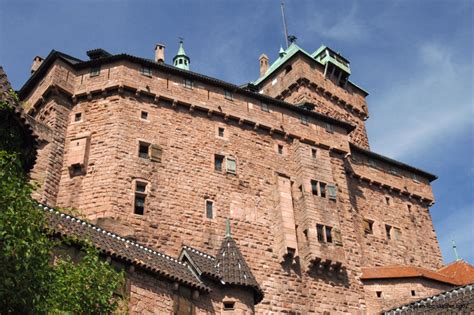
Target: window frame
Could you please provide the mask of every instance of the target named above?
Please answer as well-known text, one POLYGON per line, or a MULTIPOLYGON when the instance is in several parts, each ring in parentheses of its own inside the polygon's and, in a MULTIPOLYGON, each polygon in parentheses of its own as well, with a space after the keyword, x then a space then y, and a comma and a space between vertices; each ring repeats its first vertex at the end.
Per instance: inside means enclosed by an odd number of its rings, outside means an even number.
POLYGON ((205 199, 205 218, 211 220, 215 218, 214 209, 214 201, 210 199, 205 199), (208 205, 210 205, 211 206, 210 211, 211 216, 209 218, 209 210, 208 205))
POLYGON ((149 183, 145 181, 141 180, 134 180, 133 183, 134 183, 133 194, 133 214, 136 215, 144 216, 145 214, 145 206, 148 194, 149 188, 149 183), (140 210, 137 210, 137 198, 143 199, 142 200, 142 205, 140 210), (137 188, 139 187, 139 186, 145 188, 142 190, 137 188))
POLYGON ((145 76, 150 77, 152 77, 152 71, 151 67, 146 67, 148 66, 141 65, 140 73, 145 76))
POLYGON ((192 90, 194 87, 194 81, 186 78, 185 77, 184 82, 183 84, 185 88, 190 89, 192 90))
POLYGON ((90 74, 89 72, 90 77, 95 77, 99 76, 101 71, 101 67, 99 66, 94 66, 90 68, 90 74))
POLYGON ((234 96, 232 91, 225 89, 224 92, 224 97, 225 99, 233 101, 234 100, 234 96))
POLYGON ((150 153, 151 143, 139 140, 138 149, 138 157, 142 159, 150 159, 150 153), (145 146, 147 147, 147 156, 145 157, 141 155, 144 153, 141 149, 145 146))
POLYGON ((220 154, 214 154, 214 162, 213 160, 214 167, 214 171, 222 173, 223 169, 224 169, 225 157, 224 155, 220 154), (220 161, 220 166, 218 169, 217 166, 217 161, 220 161))

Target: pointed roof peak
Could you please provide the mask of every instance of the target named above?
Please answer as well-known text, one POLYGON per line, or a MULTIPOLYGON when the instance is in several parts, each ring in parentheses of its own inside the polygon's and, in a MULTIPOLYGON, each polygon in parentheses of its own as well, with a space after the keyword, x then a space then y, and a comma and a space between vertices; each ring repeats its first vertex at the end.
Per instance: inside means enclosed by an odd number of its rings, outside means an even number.
POLYGON ((186 54, 184 48, 184 40, 181 38, 180 37, 179 48, 176 56, 186 56, 186 54))

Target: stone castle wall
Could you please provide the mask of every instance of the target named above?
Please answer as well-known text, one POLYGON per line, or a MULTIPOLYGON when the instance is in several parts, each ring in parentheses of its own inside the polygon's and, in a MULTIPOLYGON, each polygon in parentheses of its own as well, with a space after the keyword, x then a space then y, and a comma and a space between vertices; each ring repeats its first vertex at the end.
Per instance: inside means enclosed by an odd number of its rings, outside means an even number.
MULTIPOLYGON (((57 146, 46 145, 39 153, 40 160, 57 158, 46 169, 40 161, 32 172, 51 188, 44 190, 57 206, 75 208, 86 218, 165 253, 177 257, 182 244, 186 244, 210 253, 216 253, 223 237, 226 217, 231 219, 233 234, 248 264, 265 292, 265 298, 255 309, 256 313, 293 311, 300 314, 316 313, 322 310, 344 313, 352 313, 367 308, 363 286, 359 279, 361 266, 398 263, 405 257, 411 258, 403 263, 429 267, 439 266, 441 258, 427 207, 413 202, 411 215, 403 205, 408 201, 383 189, 373 189, 354 179, 348 171, 349 138, 342 127, 335 125, 328 131, 327 123, 310 117, 307 124, 302 123, 298 113, 270 104, 269 111, 262 110, 261 101, 234 92, 233 100, 225 99, 223 89, 195 81, 192 89, 185 87, 183 78, 156 71, 149 77, 140 74, 140 65, 121 62, 102 67, 99 77, 89 77, 89 68, 76 72, 61 63, 55 64, 40 86, 26 99, 32 114, 56 131, 57 146), (402 240, 396 243, 383 241, 378 229, 370 245, 361 228, 364 217, 372 218, 378 225, 388 221, 402 230, 402 240), (134 214, 133 206, 136 182, 146 183, 145 215, 134 214), (235 158, 236 174, 214 170, 214 155, 235 158), (335 186, 337 193, 335 200, 313 194, 311 180, 335 186), (138 157, 140 141, 160 148, 160 158, 156 160, 138 157), (317 240, 316 224, 332 227, 334 241, 322 243, 317 240), (45 92, 47 83, 55 87, 51 93, 69 95, 70 105, 56 104, 45 92), (83 152, 83 173, 73 174, 71 166, 78 161, 77 152, 83 152), (387 195, 397 201, 392 208, 376 207, 387 195), (205 200, 213 201, 214 215, 211 220, 206 217, 205 200), (288 225, 286 219, 293 212, 295 226, 288 225), (62 115, 46 114, 49 106, 62 115), (286 188, 281 189, 280 178, 287 178, 286 188), (295 257, 287 250, 296 244, 295 257), (142 119, 142 112, 147 112, 147 119, 142 119), (219 137, 219 128, 223 128, 223 136, 219 137)), ((431 189, 426 181, 406 188, 426 199, 432 198, 431 189)), ((407 176, 401 175, 388 183, 394 186, 406 186, 407 176)), ((362 168, 357 173, 370 173, 362 168)), ((131 292, 139 297, 139 289, 131 292)))

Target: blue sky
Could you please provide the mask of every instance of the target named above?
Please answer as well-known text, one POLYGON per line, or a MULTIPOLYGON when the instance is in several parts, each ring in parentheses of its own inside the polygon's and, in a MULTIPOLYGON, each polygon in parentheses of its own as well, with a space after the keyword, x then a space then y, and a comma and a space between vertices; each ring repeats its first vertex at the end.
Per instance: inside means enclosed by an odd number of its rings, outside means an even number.
MULTIPOLYGON (((469 0, 447 1, 429 0, 360 1, 332 0, 302 1, 286 0, 286 9, 289 33, 298 36, 298 45, 311 52, 324 43, 351 60, 351 80, 370 92, 368 99, 370 117, 367 124, 372 150, 436 174, 440 177, 433 184, 436 201, 431 212, 445 261, 450 263, 454 258, 450 243, 451 237, 456 240, 460 256, 474 265, 474 246, 470 245, 474 237, 474 137, 473 74, 474 2, 469 0)), ((192 70, 238 84, 254 80, 258 75, 258 56, 265 52, 272 61, 277 57, 278 49, 284 42, 279 0, 248 1, 107 1, 103 0, 87 1, 14 1, 0 0, 0 63, 6 71, 15 89, 19 89, 28 77, 34 55, 46 56, 52 48, 85 59, 87 50, 100 47, 114 53, 123 52, 152 59, 155 42, 166 44, 166 61, 170 62, 178 46, 178 37, 184 37, 186 50, 191 59, 192 70)))

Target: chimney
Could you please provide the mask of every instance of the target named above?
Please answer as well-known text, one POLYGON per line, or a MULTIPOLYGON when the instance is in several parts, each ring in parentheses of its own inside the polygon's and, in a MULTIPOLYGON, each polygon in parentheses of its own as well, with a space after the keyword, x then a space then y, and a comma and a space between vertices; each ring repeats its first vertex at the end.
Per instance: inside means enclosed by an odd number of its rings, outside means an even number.
POLYGON ((42 57, 38 56, 36 56, 33 61, 33 63, 31 69, 31 74, 32 74, 37 71, 37 70, 40 66, 42 63, 44 59, 42 57))
POLYGON ((268 57, 264 54, 263 54, 259 57, 260 67, 260 77, 263 77, 267 71, 268 69, 268 57))
POLYGON ((157 62, 164 63, 165 59, 165 54, 164 56, 165 50, 165 45, 158 43, 155 47, 155 61, 157 62))

